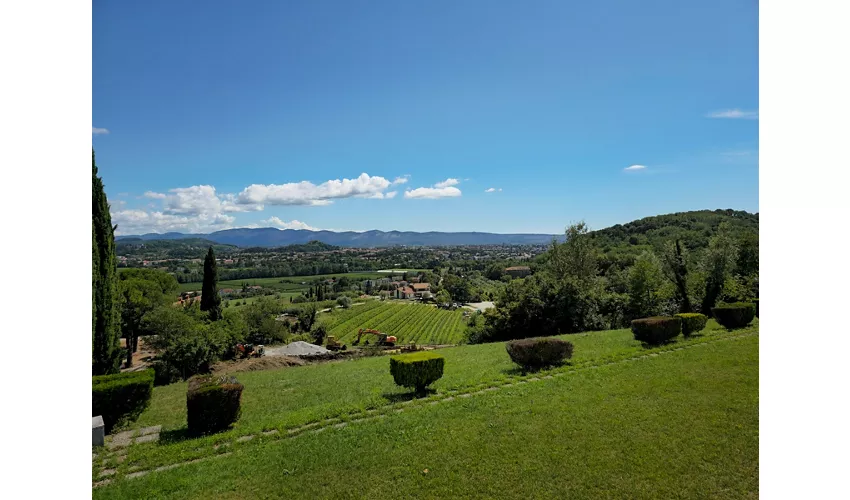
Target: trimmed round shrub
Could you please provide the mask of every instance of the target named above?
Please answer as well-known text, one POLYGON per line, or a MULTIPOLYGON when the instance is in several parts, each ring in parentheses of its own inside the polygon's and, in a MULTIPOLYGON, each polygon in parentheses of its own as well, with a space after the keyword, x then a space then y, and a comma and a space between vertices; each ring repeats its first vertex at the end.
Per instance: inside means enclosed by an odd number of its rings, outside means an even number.
POLYGON ((678 336, 682 329, 682 319, 678 317, 663 317, 659 316, 633 320, 631 323, 631 329, 635 339, 644 343, 654 345, 658 345, 668 342, 678 336))
POLYGON ((92 416, 103 416, 105 431, 110 432, 118 424, 134 421, 150 403, 154 381, 154 370, 141 370, 143 371, 130 372, 92 377, 92 416))
POLYGON ((704 329, 708 320, 707 316, 699 313, 681 313, 674 315, 682 320, 682 332, 685 337, 689 336, 704 329))
POLYGON ((187 398, 187 421, 190 434, 209 434, 228 429, 234 423, 238 420, 241 413, 241 395, 244 387, 235 377, 229 376, 200 375, 191 378, 188 385, 187 398))
POLYGON ((746 302, 740 302, 728 304, 720 304, 712 308, 712 312, 717 322, 728 329, 744 327, 753 321, 756 313, 756 308, 755 304, 746 302))
POLYGON ((419 352, 390 357, 390 371, 396 384, 403 387, 414 388, 417 393, 424 392, 425 388, 429 385, 442 377, 445 363, 445 359, 440 355, 430 352, 419 352))
POLYGON ((557 338, 540 337, 536 338, 529 338, 511 341, 506 343, 506 349, 512 361, 526 369, 538 369, 547 366, 556 365, 572 357, 574 347, 572 343, 557 338))

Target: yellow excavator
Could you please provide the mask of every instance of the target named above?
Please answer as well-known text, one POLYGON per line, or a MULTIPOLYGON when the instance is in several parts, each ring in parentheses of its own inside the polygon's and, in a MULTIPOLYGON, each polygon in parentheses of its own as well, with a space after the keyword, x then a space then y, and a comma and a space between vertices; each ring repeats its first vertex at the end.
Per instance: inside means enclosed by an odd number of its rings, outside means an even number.
POLYGON ((397 337, 372 329, 359 329, 356 340, 351 345, 359 345, 363 335, 373 335, 377 336, 376 345, 390 347, 394 346, 397 341, 397 337))
POLYGON ((336 340, 335 336, 329 335, 327 337, 327 341, 326 348, 332 351, 347 350, 347 345, 345 345, 336 340))

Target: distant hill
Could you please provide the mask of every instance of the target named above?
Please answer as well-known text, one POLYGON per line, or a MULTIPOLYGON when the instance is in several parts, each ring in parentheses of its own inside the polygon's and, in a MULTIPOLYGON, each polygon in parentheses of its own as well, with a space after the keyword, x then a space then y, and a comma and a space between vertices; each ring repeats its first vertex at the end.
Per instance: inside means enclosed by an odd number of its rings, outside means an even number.
POLYGON ((153 256, 162 255, 174 258, 192 258, 203 257, 211 245, 217 253, 233 251, 237 248, 233 245, 222 244, 211 240, 195 237, 174 238, 175 233, 167 233, 172 238, 154 239, 148 239, 141 237, 116 237, 116 255, 137 255, 141 256, 148 255, 153 256))
MULTIPOLYGON (((160 241, 183 242, 192 241, 201 246, 207 246, 212 242, 240 247, 292 247, 285 250, 298 251, 322 251, 338 247, 358 247, 362 248, 400 246, 439 246, 517 244, 549 244, 553 238, 563 239, 563 235, 537 234, 501 234, 478 232, 417 232, 385 231, 347 232, 318 231, 266 228, 240 228, 219 231, 208 234, 152 233, 139 236, 118 236, 115 243, 160 241)), ((630 250, 659 246, 664 241, 680 238, 689 249, 704 248, 721 222, 728 221, 736 233, 747 232, 758 232, 758 214, 727 209, 692 211, 647 217, 624 224, 619 224, 592 232, 602 250, 630 250)))
POLYGON ((637 254, 646 249, 657 249, 667 242, 678 239, 690 250, 699 250, 707 247, 709 240, 715 233, 722 222, 729 222, 734 237, 740 237, 746 233, 759 234, 759 216, 748 212, 726 209, 724 210, 707 210, 683 212, 649 217, 595 231, 592 233, 597 244, 604 253, 616 253, 637 254))
POLYGON ((296 244, 279 247, 242 247, 242 250, 249 252, 253 252, 262 251, 269 252, 273 251, 278 252, 307 253, 326 252, 340 249, 341 247, 313 240, 305 244, 296 244))
POLYGON ((317 231, 267 228, 240 228, 219 231, 208 234, 193 234, 171 233, 159 234, 153 233, 137 236, 120 236, 115 239, 120 242, 130 239, 149 241, 154 240, 177 240, 189 238, 201 238, 215 242, 243 247, 278 247, 307 244, 313 241, 341 247, 359 247, 363 248, 397 246, 444 246, 467 245, 516 244, 545 244, 550 242, 556 235, 542 234, 500 234, 477 232, 409 232, 391 231, 387 232, 375 230, 360 233, 354 232, 317 231))

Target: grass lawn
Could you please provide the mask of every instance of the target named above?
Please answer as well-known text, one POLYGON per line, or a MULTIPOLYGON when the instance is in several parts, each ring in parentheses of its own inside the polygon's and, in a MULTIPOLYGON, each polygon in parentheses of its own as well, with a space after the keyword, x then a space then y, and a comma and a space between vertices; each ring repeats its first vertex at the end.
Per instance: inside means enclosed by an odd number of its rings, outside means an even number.
MULTIPOLYGON (((389 413, 409 399, 409 391, 395 386, 390 375, 386 356, 356 360, 317 364, 268 371, 239 373, 238 378, 244 385, 242 417, 233 430, 213 436, 196 439, 185 439, 185 404, 186 382, 155 388, 151 405, 131 427, 136 428, 154 425, 163 425, 163 437, 160 442, 131 446, 126 460, 118 467, 120 473, 129 472, 129 467, 149 468, 212 455, 225 450, 213 448, 216 444, 233 442, 237 437, 274 429, 284 433, 303 425, 335 419, 356 419, 366 412, 389 413)), ((510 361, 502 343, 468 346, 438 350, 447 359, 444 377, 433 385, 438 398, 453 392, 478 390, 511 382, 524 377, 510 361)), ((570 364, 550 370, 546 373, 562 373, 658 351, 671 350, 678 346, 702 343, 731 335, 711 320, 703 335, 689 340, 682 338, 674 344, 648 350, 633 340, 628 329, 563 336, 575 344, 575 354, 570 364)), ((118 464, 102 463, 97 459, 94 464, 113 466, 118 464)), ((743 332, 758 330, 757 323, 743 332)), ((415 400, 415 404, 425 404, 427 400, 415 400)))
MULTIPOLYGON (((576 345, 576 364, 536 375, 556 374, 554 378, 512 384, 499 389, 433 404, 409 404, 399 413, 388 411, 383 418, 283 439, 262 437, 227 447, 229 455, 131 479, 120 479, 92 491, 95 498, 712 498, 756 498, 758 494, 758 337, 714 329, 703 337, 667 346, 663 355, 607 365, 601 362, 628 351, 642 351, 618 331, 569 336, 576 345), (677 347, 696 344, 695 348, 673 351, 677 347)), ((319 392, 314 401, 303 399, 289 410, 272 411, 263 418, 285 418, 284 412, 298 412, 303 405, 335 401, 365 384, 364 395, 384 392, 388 360, 373 358, 354 362, 308 366, 263 373, 243 374, 246 398, 241 425, 258 425, 251 414, 272 403, 273 379, 279 379, 277 402, 297 396, 296 385, 313 380, 310 392, 319 392), (266 398, 266 404, 248 400, 251 391, 266 398), (260 391, 260 378, 269 386, 260 391)), ((485 383, 496 387, 493 378, 512 374, 502 344, 446 349, 446 374, 437 387, 441 393, 453 385, 485 383)), ((137 461, 132 450, 146 448, 152 456, 176 444, 133 445, 126 463, 137 461)), ((185 386, 171 405, 172 412, 185 403, 185 386)), ((157 388, 155 403, 163 406, 165 393, 157 388)), ((757 324, 742 333, 758 331, 757 324)))

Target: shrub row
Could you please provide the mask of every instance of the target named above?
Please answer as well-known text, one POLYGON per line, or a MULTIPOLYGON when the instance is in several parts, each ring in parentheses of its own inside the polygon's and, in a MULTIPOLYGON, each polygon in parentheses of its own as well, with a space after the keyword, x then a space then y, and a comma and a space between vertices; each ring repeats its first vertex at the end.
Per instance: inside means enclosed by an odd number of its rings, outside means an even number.
POLYGON ((418 393, 422 393, 428 385, 442 377, 445 363, 445 359, 441 356, 431 352, 419 352, 415 353, 390 357, 390 371, 397 385, 410 388, 414 388, 418 393))
POLYGON ((743 327, 752 322, 756 314, 756 305, 752 303, 737 302, 739 303, 719 304, 716 307, 712 308, 712 312, 717 322, 723 326, 730 329, 743 327))
POLYGON ((694 333, 698 332, 704 329, 708 319, 705 315, 698 313, 682 313, 674 315, 682 320, 682 334, 687 337, 694 333))
POLYGON ((556 338, 546 337, 538 337, 511 341, 506 344, 506 349, 512 361, 527 370, 532 369, 536 369, 561 363, 564 359, 568 359, 572 357, 573 349, 573 344, 556 338))
POLYGON ((682 319, 678 317, 662 317, 660 316, 633 320, 631 323, 631 329, 635 339, 642 342, 653 345, 659 345, 668 342, 679 335, 682 329, 682 319))
POLYGON ((92 416, 103 416, 105 430, 108 434, 115 426, 135 420, 150 403, 153 388, 154 378, 153 370, 139 371, 92 377, 92 416))
POLYGON ((228 428, 237 421, 241 413, 241 397, 244 386, 231 376, 200 375, 193 377, 189 380, 187 395, 187 420, 189 432, 196 435, 214 433, 228 428))

